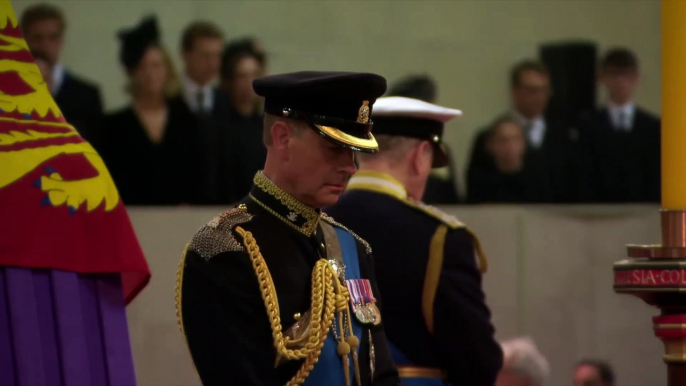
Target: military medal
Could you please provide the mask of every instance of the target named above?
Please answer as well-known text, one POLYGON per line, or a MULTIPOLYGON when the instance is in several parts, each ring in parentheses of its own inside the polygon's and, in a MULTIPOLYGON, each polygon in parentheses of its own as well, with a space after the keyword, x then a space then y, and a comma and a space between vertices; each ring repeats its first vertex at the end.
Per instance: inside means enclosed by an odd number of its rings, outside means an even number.
POLYGON ((365 279, 348 279, 346 283, 350 296, 351 305, 354 313, 359 322, 363 324, 369 324, 378 325, 381 321, 380 313, 375 303, 377 301, 373 296, 369 280, 365 279))

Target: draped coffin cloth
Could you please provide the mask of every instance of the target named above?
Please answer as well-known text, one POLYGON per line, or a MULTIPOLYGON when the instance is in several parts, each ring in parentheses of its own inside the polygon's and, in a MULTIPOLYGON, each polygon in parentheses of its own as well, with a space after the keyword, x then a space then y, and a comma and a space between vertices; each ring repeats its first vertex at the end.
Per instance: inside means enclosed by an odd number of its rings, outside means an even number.
POLYGON ((2 385, 31 386, 130 386, 136 383, 126 317, 121 277, 118 273, 104 274, 85 274, 56 270, 0 267, 0 378, 2 385))

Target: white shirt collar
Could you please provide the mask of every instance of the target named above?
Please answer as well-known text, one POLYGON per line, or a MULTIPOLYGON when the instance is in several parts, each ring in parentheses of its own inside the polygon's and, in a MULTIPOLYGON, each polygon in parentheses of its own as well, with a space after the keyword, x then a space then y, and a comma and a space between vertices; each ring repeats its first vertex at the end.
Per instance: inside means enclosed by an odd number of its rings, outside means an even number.
POLYGON ((513 110, 511 115, 524 127, 529 144, 535 148, 539 148, 542 146, 545 134, 547 128, 545 120, 543 116, 539 116, 532 119, 527 119, 517 111, 513 110))
POLYGON ((51 77, 52 79, 52 86, 51 93, 53 96, 57 94, 61 88, 64 83, 66 72, 64 65, 58 62, 52 69, 51 77))
POLYGON ((608 104, 608 110, 612 124, 614 128, 623 130, 630 131, 633 125, 633 123, 636 107, 635 103, 632 101, 627 103, 623 105, 619 105, 615 104, 610 101, 608 104))
POLYGON ((203 92, 204 96, 203 104, 206 111, 212 111, 214 103, 214 96, 213 89, 211 84, 202 87, 188 77, 186 73, 183 73, 181 77, 183 90, 183 96, 185 101, 192 111, 196 112, 199 110, 198 99, 198 92, 203 92))

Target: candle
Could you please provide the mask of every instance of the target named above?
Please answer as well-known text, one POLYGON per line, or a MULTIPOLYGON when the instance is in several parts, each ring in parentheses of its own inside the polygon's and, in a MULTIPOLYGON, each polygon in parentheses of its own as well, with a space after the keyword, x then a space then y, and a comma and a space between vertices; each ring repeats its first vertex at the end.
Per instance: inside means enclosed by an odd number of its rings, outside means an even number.
POLYGON ((680 210, 686 210, 686 22, 686 1, 678 0, 662 0, 662 104, 661 151, 662 163, 662 205, 663 209, 680 210))

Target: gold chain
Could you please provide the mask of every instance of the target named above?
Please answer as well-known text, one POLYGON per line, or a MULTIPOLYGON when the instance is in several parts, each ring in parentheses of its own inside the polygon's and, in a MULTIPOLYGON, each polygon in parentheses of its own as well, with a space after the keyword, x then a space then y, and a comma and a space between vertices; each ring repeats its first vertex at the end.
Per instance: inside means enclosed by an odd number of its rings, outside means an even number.
POLYGON ((346 310, 349 299, 349 294, 346 288, 338 281, 336 273, 328 261, 324 259, 318 260, 313 270, 313 279, 311 301, 311 317, 307 343, 300 349, 289 349, 289 339, 283 336, 277 295, 271 275, 264 259, 251 232, 246 231, 240 227, 236 227, 236 231, 243 239, 243 243, 250 257, 256 275, 271 327, 277 359, 284 358, 291 360, 306 359, 300 368, 285 386, 292 386, 301 385, 309 374, 318 360, 319 356, 336 314, 346 310))

